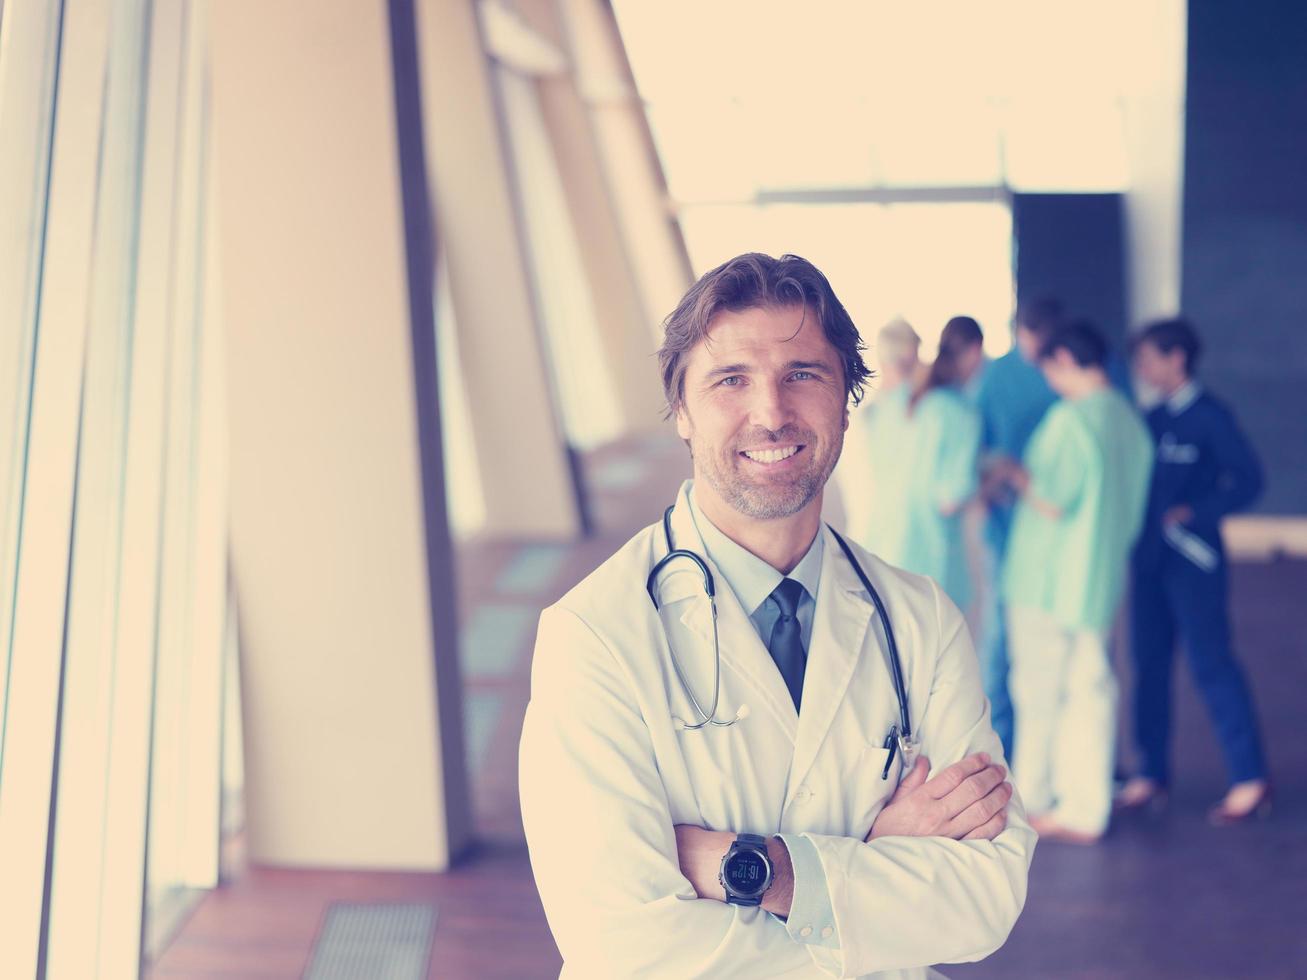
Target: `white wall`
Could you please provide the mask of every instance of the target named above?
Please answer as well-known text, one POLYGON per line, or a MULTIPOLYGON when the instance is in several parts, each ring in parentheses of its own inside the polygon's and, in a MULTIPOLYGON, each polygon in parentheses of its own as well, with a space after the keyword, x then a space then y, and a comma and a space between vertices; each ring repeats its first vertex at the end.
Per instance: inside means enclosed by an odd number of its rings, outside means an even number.
POLYGON ((1187 6, 1185 0, 1150 0, 1127 7, 1122 38, 1126 46, 1123 70, 1126 143, 1130 171, 1126 202, 1128 282, 1128 311, 1131 329, 1150 319, 1178 313, 1180 298, 1187 6))
POLYGON ((466 794, 446 797, 446 786, 462 787, 462 774, 442 771, 442 756, 461 760, 461 751, 439 751, 438 737, 461 738, 457 719, 438 717, 435 657, 455 658, 453 623, 433 621, 429 589, 387 6, 340 0, 295 5, 226 0, 212 5, 214 127, 221 194, 218 203, 230 405, 231 552, 240 608, 248 832, 253 860, 280 864, 439 869, 445 867, 466 829, 466 794))

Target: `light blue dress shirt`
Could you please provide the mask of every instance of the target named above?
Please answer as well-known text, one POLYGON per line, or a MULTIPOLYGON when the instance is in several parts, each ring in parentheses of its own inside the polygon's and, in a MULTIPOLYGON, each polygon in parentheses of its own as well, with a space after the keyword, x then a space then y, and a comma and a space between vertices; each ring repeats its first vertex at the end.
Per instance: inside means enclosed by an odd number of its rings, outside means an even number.
MULTIPOLYGON (((779 607, 769 596, 785 577, 799 581, 806 593, 800 601, 797 612, 804 649, 809 650, 821 573, 824 545, 823 534, 819 531, 808 551, 787 577, 729 538, 704 516, 698 507, 693 486, 688 496, 691 515, 709 558, 748 614, 766 647, 780 612, 779 607)), ((787 931, 796 942, 834 949, 840 948, 840 940, 833 913, 826 877, 814 843, 798 834, 781 834, 780 838, 790 853, 794 879, 791 909, 786 923, 787 931), (831 935, 822 938, 828 928, 831 935)))

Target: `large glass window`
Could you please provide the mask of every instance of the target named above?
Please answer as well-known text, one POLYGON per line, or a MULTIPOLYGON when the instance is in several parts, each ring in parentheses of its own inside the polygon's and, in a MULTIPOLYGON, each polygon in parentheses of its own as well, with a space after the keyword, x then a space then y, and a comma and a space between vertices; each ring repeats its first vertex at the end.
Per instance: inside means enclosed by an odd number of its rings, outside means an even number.
POLYGON ((1122 103, 1129 83, 1122 66, 1101 58, 1130 34, 1130 4, 1112 0, 1090 7, 1020 0, 1002 4, 809 4, 798 18, 779 0, 670 1, 657 4, 615 0, 615 11, 697 274, 747 249, 802 254, 827 272, 867 340, 890 317, 904 315, 923 337, 923 356, 931 356, 945 321, 956 313, 975 316, 986 330, 986 349, 993 355, 1007 350, 1013 297, 1010 190, 1111 191, 1123 189, 1127 175, 1122 103), (1076 36, 1076 45, 1037 41, 1076 36))
POLYGON ((195 18, 181 18, 174 33, 181 51, 175 202, 172 218, 176 245, 172 255, 169 360, 165 367, 164 451, 157 634, 155 656, 147 882, 147 956, 159 951, 200 890, 217 884, 220 831, 224 643, 227 626, 224 427, 214 309, 206 300, 214 288, 207 180, 211 145, 205 97, 203 35, 195 18))
POLYGON ((141 938, 164 936, 176 898, 217 882, 227 599, 224 438, 220 347, 204 284, 214 277, 206 248, 207 152, 205 22, 199 0, 115 0, 105 3, 6 0, 0 20, 0 300, 0 549, 0 912, 4 920, 0 976, 73 977, 135 975, 142 957, 141 938))
POLYGON ((556 398, 569 444, 579 448, 592 448, 617 436, 620 426, 612 380, 601 355, 598 327, 568 206, 532 79, 499 65, 494 69, 503 102, 507 136, 512 153, 526 247, 556 398))
POLYGON ((29 429, 32 372, 37 320, 39 276, 45 236, 59 19, 58 4, 13 4, 0 15, 0 213, 6 217, 0 223, 0 350, 0 773, 3 769, 6 706, 11 664, 15 582, 29 429))

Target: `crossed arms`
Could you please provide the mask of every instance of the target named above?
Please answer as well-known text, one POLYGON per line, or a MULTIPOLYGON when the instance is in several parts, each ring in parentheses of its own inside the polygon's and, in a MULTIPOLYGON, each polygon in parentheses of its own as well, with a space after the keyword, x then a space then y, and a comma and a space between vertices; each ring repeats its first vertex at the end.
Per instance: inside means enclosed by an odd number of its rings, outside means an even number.
MULTIPOLYGON (((941 837, 956 840, 994 840, 1007 826, 1007 807, 1012 795, 1012 785, 1005 780, 1006 769, 992 762, 988 753, 975 753, 928 779, 929 759, 919 758, 913 770, 899 784, 888 804, 882 809, 864 839, 866 843, 881 837, 941 837)), ((689 825, 675 826, 679 867, 700 898, 725 902, 725 895, 718 876, 720 863, 737 834, 729 831, 713 831, 689 825)), ((763 896, 762 909, 784 918, 788 916, 793 896, 793 869, 787 848, 774 836, 768 841, 768 853, 774 869, 774 881, 763 896)))
POLYGON ((642 686, 578 614, 554 606, 541 617, 520 758, 521 804, 533 870, 552 932, 566 962, 565 975, 747 978, 788 975, 855 977, 875 971, 977 959, 1001 946, 1022 908, 1034 838, 999 769, 980 762, 978 753, 1001 754, 981 692, 976 659, 956 608, 937 601, 938 652, 927 705, 916 727, 928 737, 924 748, 939 762, 957 761, 926 781, 924 767, 909 774, 864 839, 804 833, 819 856, 841 941, 839 950, 794 942, 779 916, 704 899, 715 886, 725 836, 706 838, 712 831, 674 826, 669 794, 678 799, 694 793, 658 766, 649 726, 633 696, 642 686))

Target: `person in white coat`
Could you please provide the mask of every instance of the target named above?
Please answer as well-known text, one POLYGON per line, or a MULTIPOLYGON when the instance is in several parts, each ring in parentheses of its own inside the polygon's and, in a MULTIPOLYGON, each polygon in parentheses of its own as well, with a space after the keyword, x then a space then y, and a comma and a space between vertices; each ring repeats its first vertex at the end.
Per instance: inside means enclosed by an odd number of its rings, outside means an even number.
POLYGON ((844 508, 846 533, 856 542, 895 565, 906 551, 904 511, 910 489, 916 445, 913 438, 909 404, 914 388, 924 368, 919 359, 920 338, 913 327, 899 316, 878 330, 875 344, 880 366, 874 398, 862 402, 851 414, 841 457, 834 474, 844 508))
POLYGON ((850 399, 857 401, 866 372, 855 327, 822 274, 804 259, 740 256, 702 277, 669 318, 660 358, 671 411, 693 457, 694 479, 684 484, 668 517, 644 530, 541 616, 519 758, 522 814, 533 871, 567 978, 927 977, 933 964, 981 959, 1002 945, 1022 910, 1035 836, 1008 781, 962 615, 932 580, 890 567, 820 523, 822 493, 840 452, 850 399), (888 647, 889 629, 896 639, 906 703, 898 704, 888 647), (671 546, 701 556, 676 558, 650 577, 671 546), (904 713, 911 719, 912 742, 893 740, 904 713), (706 572, 714 578, 717 610, 705 594, 706 572))

